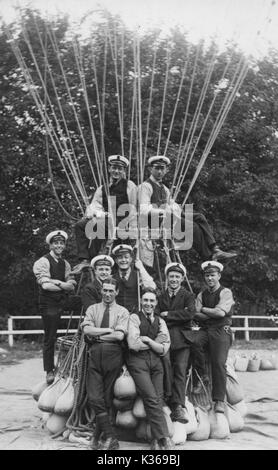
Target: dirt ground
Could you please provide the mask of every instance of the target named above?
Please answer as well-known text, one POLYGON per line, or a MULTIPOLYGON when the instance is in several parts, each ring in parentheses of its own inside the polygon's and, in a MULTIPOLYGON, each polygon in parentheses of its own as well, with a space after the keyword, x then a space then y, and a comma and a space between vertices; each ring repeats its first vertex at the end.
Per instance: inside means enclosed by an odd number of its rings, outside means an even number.
MULTIPOLYGON (((81 446, 64 441, 52 439, 47 430, 43 428, 42 415, 31 395, 31 388, 45 378, 42 369, 42 358, 41 349, 35 345, 31 346, 17 347, 11 350, 5 345, 0 344, 0 414, 1 418, 0 431, 0 449, 5 450, 74 450, 85 449, 81 446)), ((177 446, 176 450, 235 450, 244 449, 269 450, 278 449, 278 370, 246 372, 237 372, 238 378, 243 388, 248 409, 248 413, 245 420, 245 428, 239 433, 230 434, 229 438, 222 440, 211 439, 199 442, 187 441, 184 446, 177 446)), ((236 342, 230 353, 230 358, 243 353, 249 356, 255 352, 261 356, 268 357, 272 354, 278 352, 278 340, 255 343, 236 342)), ((142 444, 121 441, 120 448, 124 450, 145 450, 149 448, 148 444, 142 444)))

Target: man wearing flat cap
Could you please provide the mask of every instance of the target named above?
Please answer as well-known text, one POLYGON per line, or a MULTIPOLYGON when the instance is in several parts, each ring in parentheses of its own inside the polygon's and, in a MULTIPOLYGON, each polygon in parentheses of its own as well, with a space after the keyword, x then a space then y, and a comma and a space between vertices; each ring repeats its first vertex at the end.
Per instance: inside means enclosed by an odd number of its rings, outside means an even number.
POLYGON ((145 288, 151 288, 155 289, 156 285, 151 276, 147 272, 143 265, 142 261, 138 258, 134 259, 132 246, 125 244, 120 244, 113 247, 112 253, 115 259, 117 271, 114 275, 115 279, 117 279, 119 287, 119 292, 117 298, 118 304, 124 306, 130 312, 135 311, 138 307, 138 298, 139 294, 138 290, 141 286, 145 288), (137 285, 139 280, 139 286, 137 285))
MULTIPOLYGON (((196 301, 196 317, 201 327, 197 334, 197 345, 208 353, 208 358, 211 364, 212 382, 212 398, 215 403, 214 408, 215 412, 224 413, 224 402, 226 391, 226 362, 232 342, 232 333, 231 329, 234 301, 232 291, 220 284, 221 274, 223 270, 223 265, 216 261, 205 261, 201 266, 206 287, 198 295, 196 301)), ((199 365, 199 375, 205 375, 206 370, 200 370, 200 363, 199 365)))
POLYGON ((173 378, 172 383, 172 393, 169 402, 170 407, 172 411, 171 417, 172 421, 176 421, 184 423, 188 422, 188 412, 185 406, 185 400, 186 376, 191 347, 195 339, 195 331, 192 331, 192 320, 196 314, 195 301, 195 296, 184 288, 182 284, 186 275, 186 268, 180 263, 171 263, 167 264, 165 269, 166 285, 166 289, 158 298, 158 310, 161 316, 165 321, 169 331, 171 340, 170 357, 173 378))
POLYGON ((110 177, 109 185, 104 184, 98 188, 95 193, 92 201, 86 210, 85 217, 75 225, 75 232, 77 248, 77 253, 80 263, 74 267, 72 273, 75 274, 81 273, 82 269, 90 266, 90 259, 96 256, 103 248, 105 240, 109 239, 106 245, 113 243, 113 239, 118 237, 137 238, 137 186, 130 180, 126 179, 126 171, 129 165, 129 161, 126 157, 119 155, 112 155, 108 157, 108 170, 110 177), (96 235, 96 227, 98 232, 99 236, 96 235), (128 236, 125 234, 128 230, 128 236), (114 230, 117 226, 117 231, 114 230))
POLYGON ((107 278, 111 276, 112 268, 114 265, 114 260, 110 256, 106 255, 98 255, 91 260, 91 266, 93 270, 94 280, 84 286, 81 294, 81 298, 84 308, 85 312, 89 306, 102 301, 102 296, 101 292, 103 283, 107 278))
MULTIPOLYGON (((177 219, 181 218, 181 230, 184 231, 185 223, 184 215, 176 202, 171 198, 169 189, 163 184, 163 180, 168 170, 170 163, 169 157, 164 156, 153 156, 148 159, 148 163, 150 170, 150 177, 140 185, 138 191, 139 209, 140 217, 148 214, 149 218, 149 226, 151 221, 151 227, 157 227, 157 220, 162 220, 167 211, 170 211, 177 219)), ((202 260, 216 259, 226 259, 235 257, 237 254, 222 251, 217 245, 211 229, 204 215, 193 211, 193 247, 202 260)), ((144 263, 149 266, 153 266, 153 254, 151 248, 151 241, 144 240, 142 245, 143 249, 144 263)))
POLYGON ((46 242, 49 247, 49 253, 43 256, 34 263, 33 269, 39 288, 39 310, 42 317, 44 331, 43 360, 44 369, 46 372, 46 380, 49 385, 54 381, 54 355, 56 335, 61 314, 63 310, 63 305, 66 298, 66 294, 74 290, 76 282, 70 275, 71 269, 69 264, 62 256, 65 249, 68 237, 67 233, 61 230, 55 230, 47 235, 46 242))

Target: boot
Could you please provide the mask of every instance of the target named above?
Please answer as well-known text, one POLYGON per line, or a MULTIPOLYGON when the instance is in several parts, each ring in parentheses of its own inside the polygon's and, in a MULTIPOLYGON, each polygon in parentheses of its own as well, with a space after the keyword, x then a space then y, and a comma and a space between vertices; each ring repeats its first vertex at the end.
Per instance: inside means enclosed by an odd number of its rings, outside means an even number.
POLYGON ((183 405, 176 405, 174 409, 173 409, 170 417, 172 421, 177 421, 181 423, 188 423, 189 419, 188 413, 186 409, 181 406, 183 405))
POLYGON ((99 450, 111 450, 118 449, 119 447, 119 443, 117 439, 116 438, 114 430, 109 416, 106 412, 101 415, 99 415, 101 430, 103 433, 103 439, 100 441, 99 450))
POLYGON ((221 250, 218 246, 215 246, 212 251, 212 260, 216 261, 220 260, 229 259, 233 258, 237 256, 237 253, 226 252, 221 250))
POLYGON ((225 411, 225 405, 223 401, 217 400, 219 401, 215 401, 214 410, 215 413, 224 413, 225 411))
POLYGON ((100 421, 98 416, 96 416, 96 423, 95 428, 92 439, 91 438, 90 445, 90 449, 93 450, 98 450, 100 445, 101 428, 100 421))
POLYGON ((161 450, 173 450, 175 448, 175 444, 174 443, 170 437, 166 437, 159 439, 158 443, 160 447, 161 450))

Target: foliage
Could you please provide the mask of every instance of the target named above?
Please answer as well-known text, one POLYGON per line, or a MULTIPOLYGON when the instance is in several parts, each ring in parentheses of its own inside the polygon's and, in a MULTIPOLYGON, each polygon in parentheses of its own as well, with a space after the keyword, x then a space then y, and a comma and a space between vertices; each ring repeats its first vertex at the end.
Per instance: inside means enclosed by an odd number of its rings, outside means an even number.
MULTIPOLYGON (((250 68, 244 83, 221 130, 191 195, 195 209, 204 212, 213 227, 217 241, 222 248, 238 251, 239 257, 227 266, 223 282, 234 289, 238 302, 238 312, 243 301, 264 301, 266 308, 275 308, 277 298, 278 260, 277 250, 278 204, 277 152, 278 53, 273 49, 269 55, 250 68)), ((0 212, 2 259, 0 270, 0 316, 11 314, 34 314, 36 310, 36 287, 32 272, 33 261, 45 252, 44 237, 50 230, 60 227, 68 231, 70 235, 67 257, 72 264, 76 261, 73 230, 74 221, 80 216, 80 211, 50 140, 46 137, 41 117, 26 85, 4 29, 0 35, 1 77, 0 81, 1 97, 0 108, 1 120, 0 143, 1 167, 0 212), (46 156, 48 148, 56 193, 55 198, 46 156)), ((142 135, 146 136, 149 96, 152 89, 152 108, 147 155, 157 151, 161 126, 161 149, 166 143, 184 63, 187 67, 167 154, 175 161, 182 133, 186 136, 199 99, 209 65, 215 57, 212 83, 219 83, 227 62, 235 69, 242 57, 232 43, 226 51, 220 53, 214 43, 207 49, 204 44, 191 45, 185 34, 177 28, 166 37, 158 30, 146 33, 140 40, 141 73, 142 135), (195 72, 195 84, 188 109, 188 123, 183 130, 184 112, 188 103, 191 80, 195 72), (164 86, 168 79, 164 114, 161 122, 164 86), (155 46, 157 63, 153 67, 153 50, 155 46), (198 67, 194 73, 194 65, 197 54, 199 58, 198 67)), ((85 79, 97 145, 103 155, 124 151, 127 155, 132 141, 132 159, 131 178, 137 183, 139 142, 135 123, 131 123, 134 76, 134 33, 126 28, 120 19, 103 12, 103 21, 94 27, 88 40, 83 42, 80 58, 85 79), (123 121, 124 139, 121 143, 115 82, 117 75, 120 88, 124 83, 123 121), (96 82, 105 98, 105 133, 101 129, 96 82), (104 52, 107 40, 107 57, 105 63, 104 52), (125 48, 120 45, 124 32, 125 48), (124 52, 124 64, 120 63, 124 52), (104 62, 106 66, 104 81, 104 62)), ((66 17, 46 21, 38 12, 25 10, 25 25, 18 35, 30 73, 35 78, 34 62, 24 39, 24 31, 28 33, 34 51, 40 51, 42 37, 56 85, 52 81, 50 72, 45 69, 46 56, 39 56, 38 65, 46 81, 48 93, 56 110, 62 105, 66 124, 62 124, 63 131, 69 133, 88 195, 92 195, 96 187, 92 179, 89 164, 69 98, 58 58, 46 32, 54 30, 68 84, 91 160, 91 165, 97 171, 88 112, 84 98, 76 82, 80 72, 73 46, 76 38, 71 32, 66 17)), ((195 292, 201 287, 198 256, 191 251, 183 254, 195 292)), ((216 86, 209 84, 198 127, 204 122, 216 86)), ((195 159, 178 197, 182 201, 197 163, 195 159)), ((210 133, 206 129, 198 143, 197 156, 201 155, 210 133)), ((171 186, 175 168, 175 162, 166 178, 171 186)), ((45 91, 40 83, 39 89, 43 101, 45 91)))

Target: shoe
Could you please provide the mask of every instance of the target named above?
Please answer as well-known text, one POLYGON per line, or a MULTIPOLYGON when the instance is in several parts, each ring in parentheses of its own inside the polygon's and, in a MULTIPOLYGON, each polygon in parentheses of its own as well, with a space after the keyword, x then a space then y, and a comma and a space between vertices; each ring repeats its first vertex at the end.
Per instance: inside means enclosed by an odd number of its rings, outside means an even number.
POLYGON ((172 421, 177 421, 185 424, 189 422, 189 419, 188 414, 186 409, 181 406, 183 405, 177 405, 172 412, 170 417, 172 421))
POLYGON ((153 439, 151 442, 150 447, 151 450, 160 450, 160 445, 159 447, 158 441, 157 439, 153 439))
POLYGON ((101 440, 98 449, 101 450, 116 450, 120 448, 119 443, 117 439, 113 437, 110 436, 104 440, 101 440))
POLYGON ((50 385, 54 382, 55 378, 54 371, 49 371, 46 375, 46 382, 49 386, 50 385))
POLYGON ((216 401, 214 407, 214 412, 217 413, 224 413, 225 411, 225 405, 223 401, 216 401))
POLYGON ((90 263, 89 260, 84 259, 78 264, 74 267, 70 274, 79 274, 84 269, 90 267, 90 263))
POLYGON ((167 437, 166 437, 159 439, 158 443, 160 447, 161 450, 173 450, 175 446, 175 445, 171 438, 167 437))
POLYGON ((212 254, 212 260, 217 261, 223 259, 229 259, 233 258, 237 256, 237 253, 232 253, 223 251, 219 248, 218 247, 214 247, 212 254))

